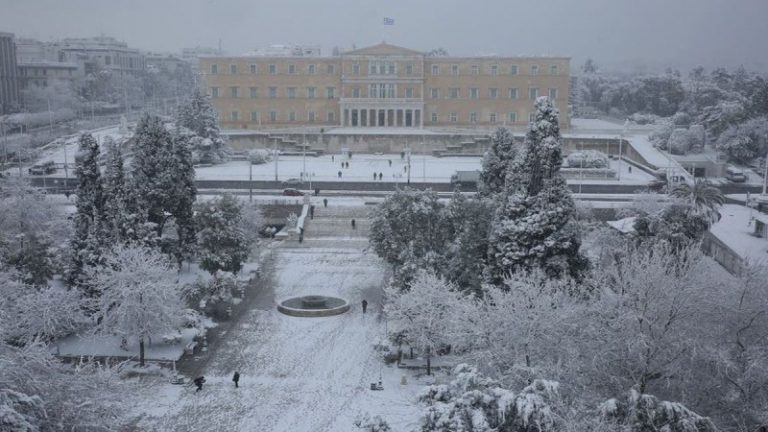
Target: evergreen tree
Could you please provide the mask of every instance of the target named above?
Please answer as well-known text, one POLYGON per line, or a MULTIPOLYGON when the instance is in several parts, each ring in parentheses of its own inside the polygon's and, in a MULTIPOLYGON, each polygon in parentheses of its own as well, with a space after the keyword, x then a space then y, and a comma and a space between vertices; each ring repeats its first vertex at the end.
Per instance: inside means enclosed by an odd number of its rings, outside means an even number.
POLYGON ((197 204, 196 209, 195 221, 197 225, 200 262, 200 267, 214 275, 219 271, 239 272, 248 256, 250 247, 246 236, 242 229, 242 209, 240 204, 232 195, 226 194, 220 198, 197 204))
POLYGON ((448 232, 446 236, 449 242, 443 253, 445 264, 442 273, 447 279, 457 284, 462 290, 479 291, 482 271, 487 258, 488 246, 488 240, 493 210, 490 200, 474 199, 468 199, 456 190, 451 200, 445 209, 444 224, 448 232))
MULTIPOLYGON (((83 285, 83 270, 85 266, 91 266, 99 263, 104 242, 102 226, 104 215, 102 178, 98 164, 100 152, 98 142, 88 133, 79 136, 79 151, 76 157, 76 175, 78 179, 78 184, 76 190, 76 201, 75 228, 71 246, 72 250, 72 259, 67 277, 68 282, 72 285, 83 285)), ((84 290, 89 293, 89 288, 82 286, 84 290)))
POLYGON ((183 259, 188 259, 192 256, 196 242, 196 232, 193 207, 196 197, 195 172, 188 140, 185 136, 177 133, 174 137, 173 148, 173 155, 172 176, 175 189, 173 197, 171 212, 175 219, 177 231, 177 244, 174 250, 174 254, 180 267, 183 259))
POLYGON ((579 254, 580 241, 578 233, 572 223, 575 207, 565 181, 559 173, 562 161, 557 110, 548 98, 540 97, 536 102, 536 116, 526 136, 525 151, 507 173, 507 179, 503 198, 496 210, 492 224, 488 257, 485 277, 488 282, 499 285, 507 274, 538 267, 554 278, 566 275, 578 276, 587 264, 586 259, 579 254))
POLYGON ((491 147, 484 156, 483 163, 483 167, 480 176, 479 190, 482 195, 496 195, 504 190, 506 172, 508 172, 510 163, 515 160, 518 153, 518 148, 515 144, 513 135, 507 128, 498 128, 492 137, 492 143, 491 147))
POLYGON ((128 239, 131 232, 131 218, 127 211, 128 206, 129 194, 121 145, 114 142, 110 137, 106 137, 104 143, 107 152, 103 183, 105 231, 112 240, 122 242, 128 239))
POLYGON ((196 162, 205 163, 218 163, 228 160, 229 152, 225 140, 221 137, 216 114, 208 97, 198 89, 194 90, 186 104, 180 107, 176 120, 178 126, 188 129, 196 136, 190 138, 190 145, 193 151, 196 162))
POLYGON ((169 215, 168 209, 173 201, 174 194, 176 187, 172 173, 173 159, 173 140, 171 135, 166 129, 162 121, 159 117, 146 114, 140 119, 136 133, 132 166, 131 187, 131 203, 128 210, 137 216, 139 224, 146 221, 153 229, 157 237, 162 237, 164 227, 169 215))

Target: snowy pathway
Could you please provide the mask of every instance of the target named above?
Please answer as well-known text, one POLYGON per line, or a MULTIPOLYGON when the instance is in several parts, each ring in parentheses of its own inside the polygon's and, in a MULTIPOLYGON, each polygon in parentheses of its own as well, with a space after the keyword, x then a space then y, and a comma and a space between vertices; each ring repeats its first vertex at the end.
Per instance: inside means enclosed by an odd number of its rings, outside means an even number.
POLYGON ((351 301, 351 312, 336 317, 318 318, 298 318, 282 315, 273 308, 266 310, 256 308, 249 310, 218 348, 205 371, 207 382, 202 392, 194 393, 191 387, 181 389, 166 386, 147 402, 148 406, 141 409, 146 415, 137 426, 141 429, 183 431, 356 431, 353 421, 360 414, 383 415, 395 430, 410 430, 416 423, 419 411, 413 402, 420 385, 399 386, 401 370, 384 366, 372 345, 384 337, 384 323, 374 314, 362 315, 359 305, 363 295, 372 300, 370 294, 379 291, 385 275, 384 266, 376 256, 363 251, 365 237, 349 238, 349 232, 343 232, 334 243, 333 237, 323 237, 322 241, 311 241, 311 232, 303 245, 277 249, 275 258, 274 293, 277 299, 310 293, 339 296, 351 301), (378 381, 381 370, 385 391, 373 392, 369 390, 370 383, 378 381), (242 375, 239 389, 234 388, 231 377, 236 367, 242 375))

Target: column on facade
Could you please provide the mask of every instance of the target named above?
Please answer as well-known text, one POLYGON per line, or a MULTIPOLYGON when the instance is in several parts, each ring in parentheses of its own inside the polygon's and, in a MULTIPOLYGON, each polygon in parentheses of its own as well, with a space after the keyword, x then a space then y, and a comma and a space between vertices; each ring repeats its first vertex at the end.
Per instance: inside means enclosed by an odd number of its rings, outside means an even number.
POLYGON ((389 117, 389 109, 384 109, 384 125, 382 126, 388 127, 389 125, 388 119, 389 117))
POLYGON ((424 119, 423 110, 417 110, 419 119, 419 128, 423 128, 424 119))

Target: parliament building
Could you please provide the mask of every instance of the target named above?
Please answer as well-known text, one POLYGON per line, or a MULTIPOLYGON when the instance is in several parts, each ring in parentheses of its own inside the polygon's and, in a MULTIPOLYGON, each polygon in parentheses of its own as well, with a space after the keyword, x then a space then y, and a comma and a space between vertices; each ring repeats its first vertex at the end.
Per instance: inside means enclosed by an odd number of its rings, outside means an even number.
POLYGON ((561 128, 568 128, 569 57, 430 57, 418 51, 382 43, 377 45, 345 52, 335 57, 301 56, 201 57, 201 74, 224 129, 252 129, 313 126, 319 128, 356 127, 426 128, 526 126, 533 114, 535 98, 545 95, 553 100, 560 112, 561 128))

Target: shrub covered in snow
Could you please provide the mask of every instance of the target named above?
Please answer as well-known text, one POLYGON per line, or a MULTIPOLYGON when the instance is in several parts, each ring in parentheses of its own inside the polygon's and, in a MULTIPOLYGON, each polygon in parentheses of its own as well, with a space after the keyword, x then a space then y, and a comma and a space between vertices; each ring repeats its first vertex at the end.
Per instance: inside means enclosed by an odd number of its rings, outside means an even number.
POLYGON ((365 432, 391 432, 392 430, 388 423, 378 415, 371 418, 369 414, 367 413, 360 416, 354 421, 354 425, 365 432))
POLYGON ((583 151, 573 152, 566 157, 568 167, 573 168, 604 168, 608 166, 608 159, 604 152, 593 150, 587 150, 583 151))
POLYGON ((622 399, 609 399, 600 405, 599 410, 602 417, 606 420, 615 422, 622 430, 643 431, 662 430, 666 432, 717 432, 718 430, 709 418, 703 417, 688 409, 681 403, 662 401, 652 395, 642 394, 632 388, 622 399))
POLYGON ((629 116, 628 119, 636 124, 641 125, 655 124, 659 120, 659 116, 652 114, 636 113, 629 116))
POLYGON ((265 149, 254 149, 256 150, 251 150, 248 154, 249 161, 253 164, 257 165, 266 163, 271 161, 271 155, 269 151, 265 149))
POLYGON ((512 432, 555 431, 560 425, 553 406, 559 400, 558 383, 551 381, 537 379, 517 394, 501 386, 498 382, 479 373, 476 368, 461 363, 454 370, 455 379, 448 384, 432 385, 423 389, 419 397, 420 401, 428 406, 423 415, 421 422, 421 430, 441 432, 458 431, 492 432, 497 431, 512 432))

